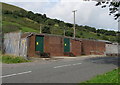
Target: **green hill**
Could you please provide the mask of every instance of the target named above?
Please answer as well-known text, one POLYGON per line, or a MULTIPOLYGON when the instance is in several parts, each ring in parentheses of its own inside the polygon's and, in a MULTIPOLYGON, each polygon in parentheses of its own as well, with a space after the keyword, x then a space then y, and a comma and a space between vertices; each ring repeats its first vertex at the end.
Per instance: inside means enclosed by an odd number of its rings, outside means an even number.
POLYGON ((25 10, 19 7, 15 6, 9 4, 3 3, 0 2, 1 5, 2 3, 2 10, 14 11, 25 10))
POLYGON ((15 31, 22 30, 24 32, 38 32, 38 30, 34 29, 39 27, 39 24, 36 22, 32 20, 25 17, 20 17, 15 14, 15 13, 20 12, 22 11, 27 12, 27 11, 21 8, 11 5, 4 3, 2 3, 2 18, 3 22, 2 20, 2 26, 5 33, 15 31), (15 12, 14 13, 14 14, 11 13, 15 12))
MULTIPOLYGON (((65 35, 68 36, 73 36, 73 24, 69 23, 64 23, 66 22, 55 19, 52 19, 46 16, 46 14, 41 15, 43 14, 34 13, 31 11, 27 11, 21 8, 11 5, 4 3, 2 3, 2 19, 3 17, 2 25, 4 33, 12 32, 13 31, 17 31, 21 30, 23 32, 34 32, 39 33, 41 27, 42 31, 42 33, 54 34, 59 35, 64 35, 64 28, 65 30, 65 35)), ((105 29, 99 29, 97 30, 93 27, 86 26, 82 26, 76 25, 76 37, 80 38, 95 39, 100 39, 105 40, 116 41, 116 37, 115 37, 117 32, 104 30, 105 29)))

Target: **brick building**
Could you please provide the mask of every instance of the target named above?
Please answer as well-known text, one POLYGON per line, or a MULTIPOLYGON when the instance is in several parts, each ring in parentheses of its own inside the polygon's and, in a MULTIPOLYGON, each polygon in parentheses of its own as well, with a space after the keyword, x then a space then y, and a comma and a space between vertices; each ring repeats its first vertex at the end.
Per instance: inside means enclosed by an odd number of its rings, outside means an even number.
POLYGON ((44 34, 28 33, 9 33, 4 36, 6 36, 4 44, 6 48, 5 49, 5 53, 12 54, 17 56, 32 57, 40 57, 40 54, 44 54, 44 53, 48 54, 52 57, 53 56, 72 56, 89 55, 93 55, 91 54, 98 55, 104 55, 104 54, 106 50, 105 46, 105 42, 98 41, 94 40, 89 40, 85 39, 75 38, 75 39, 71 37, 55 35, 48 34, 44 34), (12 41, 11 38, 12 37, 14 36, 12 35, 17 35, 15 36, 14 37, 16 38, 12 38, 12 41), (9 40, 9 44, 7 43, 9 40))
POLYGON ((104 55, 105 53, 106 48, 105 47, 105 43, 100 41, 92 40, 82 40, 82 48, 81 46, 82 54, 85 55, 93 55, 91 54, 98 55, 104 55))
POLYGON ((58 36, 54 35, 42 34, 34 34, 30 36, 29 39, 29 43, 28 56, 33 56, 31 57, 37 56, 37 54, 36 56, 37 52, 46 53, 50 53, 51 56, 64 56, 66 54, 68 55, 70 53, 75 54, 73 55, 77 56, 81 55, 81 40, 77 39, 73 39, 69 37, 58 36))

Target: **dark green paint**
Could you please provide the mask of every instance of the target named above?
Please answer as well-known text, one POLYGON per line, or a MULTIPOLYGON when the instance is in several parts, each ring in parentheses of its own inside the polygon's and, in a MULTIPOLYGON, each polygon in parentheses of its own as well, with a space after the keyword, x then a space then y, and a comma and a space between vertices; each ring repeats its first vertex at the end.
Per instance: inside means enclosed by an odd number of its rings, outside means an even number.
POLYGON ((70 39, 68 38, 64 38, 64 52, 70 52, 70 39))
POLYGON ((36 44, 35 42, 36 46, 36 51, 44 52, 44 37, 42 36, 36 36, 36 44))

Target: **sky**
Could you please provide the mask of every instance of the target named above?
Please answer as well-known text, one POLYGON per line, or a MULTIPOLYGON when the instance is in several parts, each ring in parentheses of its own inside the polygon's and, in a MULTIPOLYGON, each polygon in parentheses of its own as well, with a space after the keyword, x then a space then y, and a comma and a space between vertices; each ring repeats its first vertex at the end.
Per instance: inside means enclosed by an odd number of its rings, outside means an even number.
POLYGON ((75 0, 22 0, 18 2, 17 0, 5 0, 1 2, 4 2, 14 5, 18 6, 25 9, 29 11, 34 11, 32 12, 37 13, 46 14, 48 18, 49 17, 54 19, 58 19, 66 22, 73 23, 73 12, 71 11, 76 10, 77 10, 76 15, 76 24, 81 25, 86 25, 92 27, 94 27, 98 29, 114 30, 118 30, 118 24, 117 20, 114 20, 114 16, 110 16, 109 13, 109 9, 108 7, 104 8, 99 7, 101 6, 96 6, 94 5, 98 2, 93 1, 89 1, 75 0))

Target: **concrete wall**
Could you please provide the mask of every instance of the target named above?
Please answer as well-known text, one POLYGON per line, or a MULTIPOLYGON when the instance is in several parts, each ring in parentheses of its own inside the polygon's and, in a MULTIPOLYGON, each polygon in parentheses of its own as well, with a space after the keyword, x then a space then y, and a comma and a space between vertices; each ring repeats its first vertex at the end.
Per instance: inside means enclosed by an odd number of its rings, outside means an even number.
POLYGON ((112 55, 110 56, 115 55, 116 55, 120 54, 120 45, 116 44, 106 44, 106 55, 112 55))

